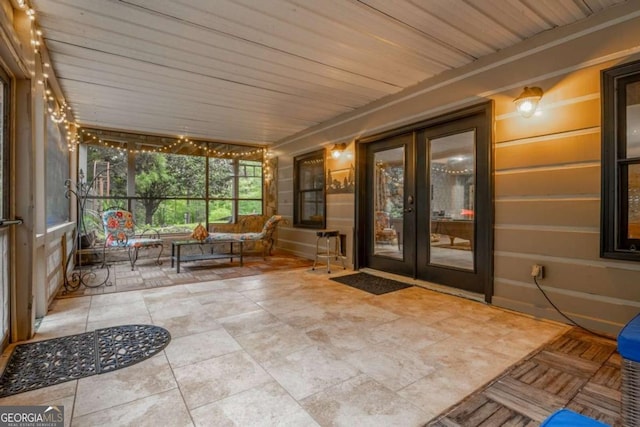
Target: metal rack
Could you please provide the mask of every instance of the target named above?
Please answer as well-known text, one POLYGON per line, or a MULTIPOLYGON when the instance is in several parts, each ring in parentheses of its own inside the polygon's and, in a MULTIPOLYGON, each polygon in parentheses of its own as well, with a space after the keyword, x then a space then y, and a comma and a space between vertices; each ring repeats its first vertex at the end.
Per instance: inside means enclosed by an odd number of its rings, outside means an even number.
POLYGON ((325 230, 316 232, 317 239, 316 242, 316 253, 314 263, 312 270, 314 270, 319 259, 326 259, 327 265, 327 273, 331 273, 330 268, 330 263, 331 259, 340 259, 342 263, 343 269, 346 269, 345 262, 345 257, 342 253, 341 239, 338 230, 325 230), (320 243, 322 239, 325 239, 325 244, 324 248, 320 249, 320 243), (333 244, 331 243, 333 238, 333 244))
POLYGON ((66 292, 74 291, 78 289, 82 286, 93 288, 109 283, 110 273, 109 267, 104 261, 101 265, 107 269, 106 277, 103 281, 96 283, 92 283, 96 276, 93 268, 83 269, 82 260, 82 240, 87 234, 84 216, 87 198, 96 180, 101 178, 105 171, 95 175, 89 184, 85 181, 82 169, 80 169, 79 175, 79 179, 76 183, 70 179, 65 181, 65 198, 69 199, 73 196, 75 198, 77 210, 77 224, 71 252, 71 256, 67 257, 67 253, 63 254, 66 258, 64 276, 64 287, 66 292), (73 258, 77 258, 77 262, 73 271, 68 276, 69 264, 73 258))

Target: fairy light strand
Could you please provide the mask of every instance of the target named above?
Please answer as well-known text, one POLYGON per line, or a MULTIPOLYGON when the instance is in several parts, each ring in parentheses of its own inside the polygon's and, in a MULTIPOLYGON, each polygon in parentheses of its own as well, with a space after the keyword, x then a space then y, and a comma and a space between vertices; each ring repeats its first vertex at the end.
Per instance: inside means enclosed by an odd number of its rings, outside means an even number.
POLYGON ((258 147, 250 150, 234 152, 235 151, 223 151, 210 148, 206 142, 198 142, 182 136, 176 138, 173 142, 158 148, 140 149, 135 149, 119 145, 119 143, 109 141, 108 138, 103 138, 96 133, 80 128, 77 133, 78 137, 75 141, 76 145, 81 144, 97 144, 109 148, 115 149, 121 152, 144 153, 164 153, 168 154, 175 147, 186 144, 194 147, 204 153, 209 157, 236 158, 253 157, 259 155, 266 157, 267 149, 264 147, 258 147))
POLYGON ((60 124, 64 123, 68 150, 72 152, 76 150, 77 146, 84 142, 81 134, 88 136, 90 140, 107 147, 116 149, 122 152, 147 153, 167 153, 173 148, 181 144, 189 144, 205 153, 210 157, 235 158, 255 156, 262 153, 263 163, 263 168, 268 169, 267 158, 267 149, 263 147, 241 152, 223 151, 210 148, 207 143, 197 142, 183 136, 177 137, 173 143, 154 149, 128 149, 105 141, 98 136, 81 128, 75 120, 69 120, 69 116, 72 109, 67 103, 65 99, 59 100, 54 96, 49 79, 52 72, 50 63, 43 58, 44 39, 42 30, 38 26, 36 12, 29 4, 28 0, 18 0, 18 6, 23 9, 30 20, 31 26, 31 44, 35 58, 40 61, 42 77, 36 80, 37 84, 43 86, 43 98, 47 112, 53 123, 60 124))

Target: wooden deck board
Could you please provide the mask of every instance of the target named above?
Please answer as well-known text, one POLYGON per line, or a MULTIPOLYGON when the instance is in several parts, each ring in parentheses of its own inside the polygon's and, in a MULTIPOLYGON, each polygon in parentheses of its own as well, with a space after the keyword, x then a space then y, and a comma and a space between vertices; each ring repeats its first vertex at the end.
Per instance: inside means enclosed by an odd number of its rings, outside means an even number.
POLYGON ((505 406, 534 420, 541 421, 545 419, 555 408, 564 406, 569 401, 518 381, 507 376, 491 386, 484 392, 488 397, 505 406))
POLYGON ((514 412, 504 407, 498 407, 498 410, 494 411, 486 420, 478 425, 480 427, 485 427, 504 426, 506 422, 514 418, 514 412))
POLYGON ((456 409, 450 413, 449 417, 457 422, 461 422, 466 420, 476 411, 488 402, 490 401, 485 395, 480 394, 466 401, 456 409))
POLYGON ((599 369, 600 365, 599 363, 588 361, 572 355, 546 351, 542 351, 534 357, 534 361, 548 365, 556 369, 561 372, 565 372, 571 375, 579 376, 589 378, 599 369))
POLYGON ((620 407, 621 359, 616 350, 616 341, 607 340, 574 328, 506 372, 498 379, 464 400, 460 404, 427 425, 441 427, 535 427, 555 410, 565 407, 615 427, 621 426, 620 407))

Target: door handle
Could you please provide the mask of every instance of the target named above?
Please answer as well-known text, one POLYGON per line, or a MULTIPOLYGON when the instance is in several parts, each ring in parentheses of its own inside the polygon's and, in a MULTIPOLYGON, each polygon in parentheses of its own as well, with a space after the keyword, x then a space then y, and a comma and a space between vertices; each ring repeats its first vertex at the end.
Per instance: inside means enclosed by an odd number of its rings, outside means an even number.
POLYGON ((405 213, 409 213, 413 211, 413 208, 409 207, 410 208, 406 208, 402 211, 405 213))
POLYGON ((0 219, 0 227, 4 227, 12 225, 20 225, 24 222, 23 221, 21 218, 17 218, 12 220, 8 219, 0 219))

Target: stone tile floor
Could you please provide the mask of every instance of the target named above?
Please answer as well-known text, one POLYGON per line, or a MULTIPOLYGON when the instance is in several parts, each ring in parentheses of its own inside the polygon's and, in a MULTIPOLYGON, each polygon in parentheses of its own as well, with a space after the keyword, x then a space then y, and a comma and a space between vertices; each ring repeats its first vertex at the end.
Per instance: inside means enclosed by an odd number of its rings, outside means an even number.
POLYGON ((277 252, 263 260, 263 256, 245 255, 242 267, 236 257, 232 263, 228 258, 212 260, 181 263, 181 272, 177 273, 175 267, 171 267, 171 260, 166 256, 160 259, 161 265, 156 265, 153 257, 140 258, 132 271, 128 261, 125 256, 121 254, 121 260, 117 262, 109 262, 109 268, 100 268, 99 264, 84 266, 81 271, 84 272, 88 287, 80 286, 76 290, 63 288, 58 297, 64 297, 102 294, 153 288, 204 281, 209 281, 257 275, 272 271, 290 270, 295 268, 311 266, 314 262, 304 258, 277 252))
MULTIPOLYGON (((533 351, 569 329, 564 325, 536 320, 477 302, 417 287, 377 296, 328 280, 338 274, 304 267, 247 276, 112 293, 57 299, 39 327, 35 340, 73 334, 121 324, 152 324, 168 328, 173 340, 163 352, 132 367, 0 399, 0 405, 64 405, 67 425, 203 426, 207 425, 366 426, 421 426, 487 383, 533 351)), ((11 347, 1 357, 5 364, 11 347)))

